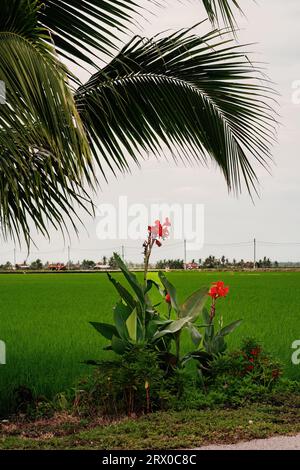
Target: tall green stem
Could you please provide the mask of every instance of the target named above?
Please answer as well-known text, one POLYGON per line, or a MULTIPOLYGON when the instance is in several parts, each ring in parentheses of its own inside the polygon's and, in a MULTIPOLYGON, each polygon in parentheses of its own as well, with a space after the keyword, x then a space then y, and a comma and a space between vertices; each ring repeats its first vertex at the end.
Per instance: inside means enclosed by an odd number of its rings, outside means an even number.
POLYGON ((175 340, 176 354, 176 358, 177 368, 180 360, 180 339, 181 331, 180 331, 175 334, 175 340))
POLYGON ((152 240, 151 235, 152 234, 149 234, 147 242, 147 245, 145 249, 144 262, 144 286, 146 289, 147 283, 147 276, 149 267, 149 263, 152 250, 155 240, 152 240))

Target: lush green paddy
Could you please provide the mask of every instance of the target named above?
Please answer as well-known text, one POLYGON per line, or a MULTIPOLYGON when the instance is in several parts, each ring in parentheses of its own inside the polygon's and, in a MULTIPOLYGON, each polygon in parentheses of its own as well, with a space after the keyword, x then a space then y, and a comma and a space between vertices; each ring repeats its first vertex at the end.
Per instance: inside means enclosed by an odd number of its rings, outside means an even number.
MULTIPOLYGON (((101 350, 105 342, 89 324, 88 321, 111 321, 112 308, 117 298, 115 291, 103 273, 87 274, 21 274, 0 276, 0 340, 5 341, 7 350, 7 364, 0 366, 0 412, 8 409, 13 389, 21 385, 30 386, 37 394, 51 396, 73 385, 78 377, 86 373, 87 367, 80 362, 86 359, 105 357, 110 354, 101 350)), ((293 341, 300 338, 300 272, 270 273, 210 273, 180 272, 168 274, 169 278, 177 286, 181 300, 194 290, 203 285, 207 285, 216 280, 224 280, 230 287, 230 296, 219 301, 219 312, 223 314, 225 323, 238 319, 243 319, 243 325, 231 336, 230 347, 236 347, 244 336, 254 336, 263 342, 266 348, 272 352, 284 362, 287 376, 300 379, 300 367, 291 363, 292 346, 293 341)))

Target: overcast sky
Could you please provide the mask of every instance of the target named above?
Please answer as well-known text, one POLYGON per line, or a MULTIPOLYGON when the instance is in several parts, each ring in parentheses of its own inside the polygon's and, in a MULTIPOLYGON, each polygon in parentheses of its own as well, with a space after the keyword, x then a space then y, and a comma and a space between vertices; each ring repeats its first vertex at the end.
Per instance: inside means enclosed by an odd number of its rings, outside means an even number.
MULTIPOLYGON (((219 172, 214 167, 202 168, 177 167, 171 162, 158 161, 150 155, 148 160, 142 163, 142 169, 132 168, 132 174, 115 178, 111 177, 108 184, 102 183, 102 189, 94 198, 95 204, 106 203, 117 204, 119 196, 127 196, 129 203, 139 203, 148 205, 155 202, 170 203, 203 204, 205 208, 204 228, 205 246, 201 251, 188 253, 188 258, 203 258, 211 253, 215 255, 248 259, 252 259, 252 246, 250 242, 255 236, 258 241, 258 257, 266 255, 278 260, 300 260, 300 213, 299 209, 300 191, 299 178, 300 168, 298 139, 300 126, 300 105, 292 102, 293 85, 300 77, 299 53, 300 49, 300 0, 260 0, 256 3, 244 0, 246 18, 239 18, 240 31, 238 35, 240 43, 259 43, 252 46, 260 60, 268 63, 268 73, 281 95, 279 99, 282 125, 278 135, 278 142, 273 151, 275 163, 272 167, 271 175, 256 167, 261 182, 260 195, 253 203, 246 193, 238 198, 228 194, 225 182, 219 172), (288 242, 299 242, 299 245, 289 245, 288 242), (285 243, 279 246, 272 243, 285 243)), ((80 229, 80 237, 71 236, 71 257, 74 261, 85 258, 100 259, 104 255, 110 255, 113 248, 118 248, 124 243, 126 259, 141 260, 139 243, 129 240, 100 241, 97 237, 97 221, 83 215, 85 229, 80 229)), ((156 11, 156 16, 150 16, 142 25, 143 35, 150 36, 166 29, 173 30, 195 24, 206 16, 199 0, 182 1, 168 0, 170 6, 156 11)), ((32 232, 39 251, 33 246, 29 259, 40 258, 51 261, 66 260, 66 248, 69 243, 63 240, 62 236, 52 231, 50 243, 32 232)), ((183 244, 171 240, 156 252, 155 258, 183 257, 183 244)), ((13 258, 13 243, 3 243, 0 252, 0 263, 13 258)), ((26 247, 21 252, 17 248, 17 263, 26 259, 26 247)))

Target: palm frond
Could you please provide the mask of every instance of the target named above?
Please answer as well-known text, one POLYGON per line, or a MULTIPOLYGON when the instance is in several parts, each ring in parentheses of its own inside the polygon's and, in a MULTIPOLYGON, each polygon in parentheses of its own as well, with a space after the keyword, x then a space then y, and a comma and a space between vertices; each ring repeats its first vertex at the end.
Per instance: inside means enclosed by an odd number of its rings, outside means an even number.
POLYGON ((80 115, 88 133, 94 155, 101 168, 104 160, 115 171, 125 171, 129 167, 128 154, 137 163, 143 150, 153 151, 158 157, 167 145, 175 159, 181 158, 187 161, 206 161, 208 156, 221 168, 230 189, 240 191, 243 179, 249 190, 257 184, 253 163, 256 159, 261 165, 267 165, 270 157, 270 148, 273 141, 276 124, 271 104, 272 92, 259 71, 249 61, 242 49, 225 40, 218 30, 200 37, 183 30, 167 37, 149 39, 135 37, 110 64, 92 76, 88 82, 77 90, 75 97, 80 115))
MULTIPOLYGON (((112 55, 113 51, 116 51, 120 44, 119 33, 128 33, 133 23, 133 16, 142 11, 138 1, 132 0, 119 0, 115 3, 110 0, 43 0, 39 12, 39 21, 41 25, 49 30, 50 34, 47 40, 51 43, 54 42, 55 46, 62 57, 66 58, 72 61, 76 61, 78 65, 84 66, 95 66, 95 58, 99 58, 107 55, 112 55)), ((151 4, 154 0, 147 0, 151 4)))
MULTIPOLYGON (((166 0, 145 0, 141 2, 137 0, 120 0, 116 1, 106 0, 40 0, 39 17, 39 23, 49 31, 48 40, 51 45, 53 41, 61 56, 74 62, 83 67, 91 66, 98 67, 95 60, 107 56, 112 56, 120 47, 120 33, 128 34, 135 23, 135 19, 141 17, 147 7, 154 6, 167 6, 166 0)), ((222 18, 226 25, 235 26, 234 15, 237 10, 241 11, 238 0, 200 0, 204 7, 212 24, 218 24, 222 18)))
POLYGON ((222 18, 223 24, 230 26, 233 30, 236 25, 235 15, 236 11, 242 14, 242 10, 240 4, 240 0, 201 0, 205 8, 211 23, 216 25, 220 25, 222 18))
MULTIPOLYGON (((72 200, 81 203, 83 177, 92 185, 93 173, 90 150, 75 104, 72 92, 68 85, 64 66, 58 61, 53 48, 41 39, 42 34, 37 22, 37 2, 17 1, 12 1, 12 14, 1 24, 0 37, 0 80, 5 81, 7 103, 0 106, 0 175, 1 179, 0 196, 0 228, 5 235, 18 235, 22 232, 28 243, 30 235, 29 222, 31 218, 37 228, 45 234, 48 230, 47 224, 50 220, 58 226, 64 226, 64 216, 72 217, 69 206, 72 200), (19 10, 28 6, 28 15, 22 23, 19 10)), ((4 3, 9 9, 9 2, 4 3)))

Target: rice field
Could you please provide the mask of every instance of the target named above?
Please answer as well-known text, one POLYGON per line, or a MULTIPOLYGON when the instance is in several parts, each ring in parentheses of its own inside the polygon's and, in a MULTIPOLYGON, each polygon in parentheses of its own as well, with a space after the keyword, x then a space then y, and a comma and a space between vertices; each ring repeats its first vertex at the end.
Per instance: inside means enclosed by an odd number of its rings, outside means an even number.
MULTIPOLYGON (((112 308, 117 298, 117 294, 104 273, 90 274, 28 274, 0 275, 0 339, 6 343, 7 353, 7 365, 0 365, 0 414, 9 411, 12 399, 12 391, 19 386, 29 386, 36 394, 51 397, 67 388, 72 387, 77 379, 90 369, 80 362, 86 359, 99 359, 112 354, 101 350, 105 342, 89 324, 89 320, 110 322, 112 318, 112 308)), ((194 290, 205 285, 209 286, 214 280, 222 280, 231 287, 229 297, 219 300, 218 312, 223 313, 224 323, 243 318, 243 325, 231 336, 229 347, 233 348, 238 346, 242 337, 253 336, 262 341, 264 346, 284 362, 287 377, 300 379, 300 366, 291 364, 292 344, 294 340, 300 339, 300 272, 268 273, 215 273, 180 272, 168 274, 169 278, 177 287, 181 301, 194 290)))

